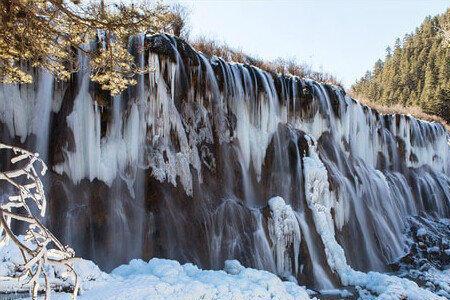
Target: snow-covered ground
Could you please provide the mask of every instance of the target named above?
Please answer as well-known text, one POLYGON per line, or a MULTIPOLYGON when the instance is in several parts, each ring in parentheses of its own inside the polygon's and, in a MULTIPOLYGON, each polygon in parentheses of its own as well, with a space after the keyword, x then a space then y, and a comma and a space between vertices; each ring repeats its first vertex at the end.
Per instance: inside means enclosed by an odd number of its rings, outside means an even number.
POLYGON ((243 267, 237 260, 226 261, 224 271, 202 270, 190 263, 182 265, 176 261, 170 260, 153 258, 148 263, 141 260, 132 260, 129 264, 118 267, 102 281, 100 281, 83 293, 79 299, 193 299, 310 299, 305 289, 291 282, 283 282, 276 276, 268 272, 243 267))
MULTIPOLYGON (((141 260, 132 260, 129 264, 120 266, 108 274, 104 273, 91 261, 75 258, 74 267, 81 281, 81 294, 78 299, 119 299, 190 299, 194 300, 219 299, 310 299, 305 288, 291 282, 286 282, 270 272, 243 267, 237 260, 226 260, 224 270, 217 271, 200 269, 196 266, 190 263, 182 265, 178 262, 173 260, 153 258, 148 262, 141 260)), ((0 268, 0 286, 0 292, 26 292, 29 287, 21 285, 17 280, 8 280, 4 278, 15 274, 17 266, 21 261, 20 251, 11 243, 1 249, 0 268)), ((66 288, 72 284, 71 280, 58 270, 50 267, 47 271, 53 288, 66 288)), ((52 292, 51 299, 70 299, 70 294, 62 292, 52 292)))
MULTIPOLYGON (((225 262, 224 270, 203 270, 190 263, 182 265, 178 262, 173 260, 154 258, 147 262, 137 259, 115 269, 109 274, 101 271, 93 262, 79 258, 74 260, 74 267, 81 281, 81 295, 77 298, 90 300, 129 299, 143 299, 147 300, 160 299, 189 299, 193 300, 218 299, 300 299, 311 299, 322 296, 326 299, 342 299, 346 298, 367 300, 372 299, 444 299, 450 296, 450 271, 433 269, 425 271, 410 271, 409 278, 416 278, 426 287, 433 285, 434 294, 429 289, 421 288, 412 281, 395 276, 373 272, 364 273, 351 270, 358 279, 354 291, 350 292, 341 289, 321 291, 319 294, 291 282, 283 281, 278 277, 270 272, 243 267, 237 260, 229 260, 225 262)), ((23 292, 23 296, 29 299, 26 293, 29 287, 20 285, 17 280, 8 280, 4 278, 15 274, 17 266, 20 262, 20 253, 14 245, 10 244, 0 249, 0 293, 23 292)), ((53 289, 68 289, 73 283, 62 270, 54 268, 47 269, 53 289)), ((52 292, 51 299, 71 299, 71 294, 66 292, 52 292)))

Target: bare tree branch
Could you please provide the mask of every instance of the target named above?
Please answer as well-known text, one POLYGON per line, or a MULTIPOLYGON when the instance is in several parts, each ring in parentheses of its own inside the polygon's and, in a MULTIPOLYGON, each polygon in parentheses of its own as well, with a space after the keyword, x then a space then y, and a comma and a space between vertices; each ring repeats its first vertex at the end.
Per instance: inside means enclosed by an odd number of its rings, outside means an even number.
POLYGON ((78 277, 72 266, 72 259, 76 253, 69 247, 64 245, 33 215, 32 211, 37 209, 41 216, 45 216, 46 206, 46 199, 43 186, 39 176, 43 176, 46 172, 47 168, 44 162, 39 158, 37 153, 32 153, 23 149, 0 143, 0 150, 12 151, 14 155, 11 159, 12 170, 0 170, 0 181, 5 181, 12 191, 6 202, 0 205, 0 248, 10 242, 14 243, 21 251, 23 258, 23 263, 18 267, 19 272, 16 278, 24 284, 29 284, 32 298, 36 300, 40 287, 40 280, 44 279, 45 284, 46 300, 50 291, 50 285, 45 267, 47 265, 58 265, 65 268, 72 276, 74 280, 73 291, 73 298, 77 297, 79 286, 78 277), (12 219, 26 224, 27 229, 24 240, 28 243, 23 243, 10 227, 12 219), (50 245, 55 248, 49 249, 50 245))

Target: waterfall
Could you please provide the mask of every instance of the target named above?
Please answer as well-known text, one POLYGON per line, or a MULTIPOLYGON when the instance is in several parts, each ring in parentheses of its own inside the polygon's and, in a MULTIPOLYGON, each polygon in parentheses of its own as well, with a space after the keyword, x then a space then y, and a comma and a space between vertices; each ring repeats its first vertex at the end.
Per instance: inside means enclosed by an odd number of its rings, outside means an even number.
POLYGON ((50 168, 46 189, 50 205, 47 223, 59 238, 74 247, 78 254, 110 269, 132 258, 164 257, 193 263, 206 268, 222 269, 226 259, 239 259, 245 266, 272 271, 287 279, 326 289, 342 284, 365 281, 358 271, 386 271, 389 264, 405 254, 407 250, 404 235, 410 216, 450 217, 450 157, 449 134, 442 125, 423 121, 404 115, 383 115, 351 98, 341 88, 287 75, 271 74, 253 66, 229 62, 197 52, 182 40, 168 35, 143 35, 130 39, 130 50, 141 67, 148 66, 151 72, 137 76, 137 84, 116 97, 110 97, 89 79, 89 60, 80 52, 81 70, 65 83, 56 83, 49 74, 39 70, 37 84, 0 86, 0 130, 2 142, 7 142, 40 152, 45 156, 50 168))

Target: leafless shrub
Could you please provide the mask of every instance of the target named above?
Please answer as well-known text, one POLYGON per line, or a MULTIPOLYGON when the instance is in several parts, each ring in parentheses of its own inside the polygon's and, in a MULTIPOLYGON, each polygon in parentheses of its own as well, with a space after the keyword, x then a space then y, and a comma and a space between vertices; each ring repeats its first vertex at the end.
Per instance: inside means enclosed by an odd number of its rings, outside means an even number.
POLYGON ((4 182, 13 191, 6 201, 0 205, 0 248, 11 242, 17 246, 22 254, 23 264, 18 267, 17 280, 24 284, 29 284, 32 298, 36 299, 40 286, 40 282, 43 278, 45 282, 46 300, 50 291, 50 284, 46 266, 53 266, 62 267, 72 274, 74 281, 73 298, 76 298, 79 287, 78 278, 71 261, 74 256, 74 250, 61 244, 32 212, 38 211, 42 217, 46 213, 46 199, 42 183, 39 176, 43 176, 47 169, 45 163, 39 158, 37 153, 32 153, 21 148, 0 144, 0 150, 12 151, 14 155, 11 159, 12 170, 0 170, 0 181, 4 182), (25 244, 12 229, 11 224, 13 220, 26 224, 25 244))
POLYGON ((170 7, 170 11, 172 15, 172 19, 170 24, 171 30, 174 35, 182 38, 187 39, 189 38, 190 29, 188 25, 189 17, 189 13, 188 9, 184 6, 179 4, 176 4, 170 7))

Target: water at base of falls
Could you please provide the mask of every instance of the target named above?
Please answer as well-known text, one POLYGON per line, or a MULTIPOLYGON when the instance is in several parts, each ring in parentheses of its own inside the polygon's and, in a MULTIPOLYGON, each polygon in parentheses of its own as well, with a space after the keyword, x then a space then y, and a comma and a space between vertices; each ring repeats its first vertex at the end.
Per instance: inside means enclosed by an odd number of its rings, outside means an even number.
MULTIPOLYGON (((0 140, 42 152, 51 170, 45 182, 50 208, 46 223, 62 241, 74 247, 78 255, 93 260, 107 271, 134 258, 162 257, 193 263, 204 268, 223 269, 226 259, 237 259, 245 266, 272 271, 281 277, 320 289, 329 289, 361 279, 356 271, 388 271, 390 264, 409 252, 404 235, 409 226, 408 217, 445 218, 450 217, 450 157, 449 134, 440 124, 425 122, 405 115, 382 115, 352 99, 340 88, 294 77, 267 73, 253 66, 224 62, 221 58, 204 56, 179 39, 164 35, 135 37, 129 45, 140 65, 149 64, 154 72, 138 77, 138 84, 112 99, 89 80, 88 60, 79 53, 84 68, 67 83, 55 83, 47 73, 41 72, 35 85, 0 86, 0 140), (136 51, 144 43, 148 52, 136 51)), ((0 157, 5 166, 8 157, 0 157)))

